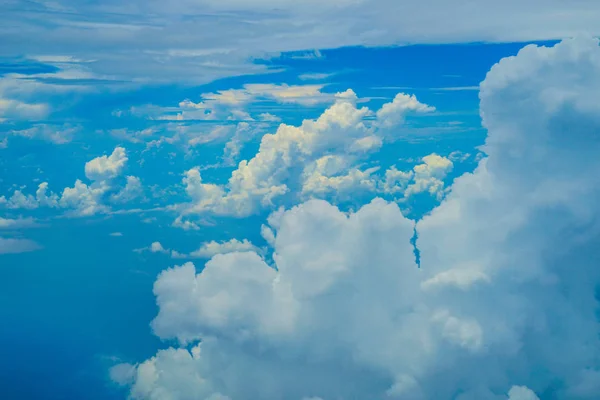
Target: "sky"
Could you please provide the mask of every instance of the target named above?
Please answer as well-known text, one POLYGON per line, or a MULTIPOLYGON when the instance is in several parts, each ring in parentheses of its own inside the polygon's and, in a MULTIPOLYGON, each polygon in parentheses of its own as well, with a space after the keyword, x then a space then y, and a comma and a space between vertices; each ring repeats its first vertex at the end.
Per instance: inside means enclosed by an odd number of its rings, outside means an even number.
POLYGON ((0 398, 10 400, 257 400, 590 400, 600 398, 600 45, 600 4, 594 1, 495 1, 287 0, 175 0, 171 2, 17 1, 0 3, 0 361, 0 398))

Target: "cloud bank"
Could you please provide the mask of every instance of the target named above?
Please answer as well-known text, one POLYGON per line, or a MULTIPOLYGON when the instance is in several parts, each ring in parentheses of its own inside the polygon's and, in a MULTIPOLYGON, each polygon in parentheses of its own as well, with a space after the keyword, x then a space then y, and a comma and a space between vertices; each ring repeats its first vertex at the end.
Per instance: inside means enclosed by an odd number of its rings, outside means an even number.
POLYGON ((162 339, 176 339, 185 347, 165 349, 137 365, 122 364, 112 371, 115 382, 129 386, 132 399, 175 400, 200 399, 447 399, 474 400, 595 399, 600 397, 600 349, 597 286, 600 282, 599 249, 600 147, 600 48, 596 39, 564 40, 552 48, 528 46, 515 57, 504 59, 492 68, 480 88, 481 116, 489 134, 484 149, 486 155, 474 172, 457 179, 445 201, 417 225, 421 269, 416 266, 410 241, 415 224, 403 216, 396 204, 377 199, 349 214, 322 200, 312 200, 276 214, 269 220, 274 266, 270 266, 255 252, 235 252, 216 255, 200 269, 190 262, 161 272, 154 286, 159 312, 151 326, 162 339))
MULTIPOLYGON (((63 79, 123 79, 135 81, 157 81, 206 82, 222 77, 264 71, 262 66, 250 64, 252 59, 289 51, 301 51, 359 45, 377 46, 411 43, 447 43, 493 41, 523 41, 556 39, 581 33, 600 34, 597 22, 600 18, 600 5, 592 1, 531 0, 526 2, 514 0, 448 1, 436 0, 411 1, 379 0, 294 1, 290 0, 238 1, 205 0, 201 1, 174 0, 169 2, 131 1, 126 5, 116 2, 85 2, 77 0, 60 0, 49 2, 34 2, 20 7, 10 3, 0 5, 1 24, 0 40, 3 44, 0 55, 26 54, 34 60, 69 67, 63 79)), ((41 114, 44 110, 31 104, 11 102, 0 106, 0 115, 4 110, 24 116, 41 114)), ((311 52, 303 57, 318 57, 319 52, 311 52)))

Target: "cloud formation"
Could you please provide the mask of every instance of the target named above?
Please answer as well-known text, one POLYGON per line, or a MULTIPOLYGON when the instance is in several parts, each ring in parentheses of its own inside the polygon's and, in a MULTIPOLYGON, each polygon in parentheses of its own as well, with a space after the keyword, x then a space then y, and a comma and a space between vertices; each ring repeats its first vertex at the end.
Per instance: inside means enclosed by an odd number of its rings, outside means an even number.
POLYGON ((28 239, 10 238, 4 238, 0 237, 0 255, 5 254, 12 254, 28 252, 35 251, 41 249, 41 246, 37 243, 33 241, 28 239))
POLYGON ((248 2, 206 0, 194 2, 175 0, 168 3, 134 1, 125 6, 119 3, 90 3, 73 0, 31 3, 27 8, 14 6, 9 3, 0 6, 3 21, 11 21, 0 32, 0 41, 6 45, 0 50, 0 55, 27 54, 40 61, 71 66, 70 75, 89 69, 94 76, 117 78, 133 81, 154 81, 208 82, 223 77, 266 71, 264 66, 250 63, 255 59, 287 51, 304 51, 304 57, 318 57, 319 52, 305 50, 362 45, 375 46, 414 43, 442 43, 500 41, 522 41, 556 39, 581 33, 600 34, 596 21, 600 18, 600 8, 596 2, 581 1, 568 3, 558 0, 504 1, 484 0, 476 2, 461 0, 450 3, 440 0, 401 2, 390 0, 307 1, 303 2, 273 0, 248 2), (200 22, 204 29, 196 29, 200 22))
MULTIPOLYGON (((528 400, 546 398, 588 400, 600 397, 600 349, 597 290, 600 229, 600 188, 599 133, 600 48, 596 39, 567 40, 551 48, 531 46, 493 66, 480 88, 481 113, 488 135, 484 149, 488 157, 481 160, 476 170, 456 180, 446 200, 417 225, 422 268, 417 268, 410 242, 415 224, 403 216, 396 204, 377 199, 353 213, 345 213, 323 200, 312 200, 272 216, 264 230, 274 248, 273 267, 252 251, 215 255, 201 270, 189 263, 163 271, 153 286, 160 312, 151 324, 158 337, 195 345, 191 349, 170 347, 138 365, 122 365, 113 371, 118 382, 130 385, 133 399, 319 399, 360 398, 391 399, 528 400)), ((344 104, 348 111, 361 112, 344 104)))
POLYGON ((190 169, 185 174, 183 182, 192 201, 183 211, 183 215, 198 214, 209 212, 219 215, 247 216, 262 208, 274 206, 276 200, 291 192, 313 194, 374 188, 378 185, 369 176, 377 169, 358 170, 355 165, 382 146, 383 142, 394 136, 394 129, 400 125, 407 114, 433 112, 435 108, 419 102, 416 97, 400 93, 390 102, 383 105, 376 113, 366 107, 357 107, 357 95, 351 90, 335 94, 336 101, 317 118, 304 120, 299 127, 281 123, 274 134, 266 134, 262 137, 257 154, 250 160, 242 160, 225 186, 204 182, 199 168, 190 169))
POLYGON ((48 182, 39 183, 35 196, 30 194, 26 195, 20 190, 15 190, 10 197, 0 196, 0 205, 10 209, 36 209, 42 207, 66 209, 70 216, 87 216, 110 211, 110 207, 106 203, 106 197, 112 192, 111 200, 116 203, 127 203, 143 196, 143 187, 140 179, 134 176, 127 176, 125 186, 121 188, 115 183, 115 179, 122 175, 128 160, 125 149, 121 147, 116 147, 111 154, 97 157, 87 162, 84 169, 86 177, 92 182, 87 184, 78 178, 72 187, 65 187, 60 195, 49 190, 48 182))

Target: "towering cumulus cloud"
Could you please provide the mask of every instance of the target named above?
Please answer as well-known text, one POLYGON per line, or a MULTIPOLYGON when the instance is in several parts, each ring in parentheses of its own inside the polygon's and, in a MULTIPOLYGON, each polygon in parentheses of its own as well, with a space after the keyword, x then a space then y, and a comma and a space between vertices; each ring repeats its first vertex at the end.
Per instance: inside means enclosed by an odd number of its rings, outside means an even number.
POLYGON ((211 399, 251 400, 258 399, 454 399, 465 400, 600 399, 600 347, 596 292, 600 277, 600 157, 600 49, 596 40, 574 39, 549 48, 530 46, 493 67, 481 86, 481 115, 489 133, 483 158, 475 172, 457 179, 444 202, 417 225, 422 268, 415 266, 412 246, 413 222, 404 218, 396 205, 377 199, 350 215, 323 201, 311 200, 269 220, 274 232, 274 268, 252 251, 215 255, 199 274, 191 263, 162 272, 154 286, 160 311, 152 325, 157 336, 176 339, 185 347, 162 350, 155 357, 135 366, 120 365, 113 373, 117 382, 130 385, 132 399, 174 400, 211 399))

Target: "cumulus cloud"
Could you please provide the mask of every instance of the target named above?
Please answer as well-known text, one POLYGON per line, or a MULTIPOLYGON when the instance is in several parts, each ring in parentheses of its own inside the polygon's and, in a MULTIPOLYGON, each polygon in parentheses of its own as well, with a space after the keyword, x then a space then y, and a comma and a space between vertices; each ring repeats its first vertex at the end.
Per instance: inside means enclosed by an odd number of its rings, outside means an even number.
POLYGON ((112 195, 111 198, 112 201, 118 203, 126 203, 136 199, 143 196, 144 192, 143 186, 140 178, 133 176, 126 176, 126 185, 118 192, 112 195))
POLYGON ((413 97, 400 94, 390 103, 385 104, 376 114, 367 107, 357 107, 357 95, 351 90, 335 94, 336 101, 317 118, 304 120, 300 126, 280 124, 276 132, 262 137, 258 153, 252 159, 241 161, 226 185, 204 183, 198 167, 187 171, 183 180, 186 190, 192 201, 185 214, 210 212, 222 215, 247 216, 262 208, 274 205, 274 201, 289 192, 294 180, 306 179, 305 193, 316 191, 321 181, 331 190, 350 189, 357 185, 374 186, 369 180, 369 175, 375 170, 363 171, 351 169, 357 161, 381 147, 384 140, 393 134, 391 128, 402 121, 402 116, 408 112, 431 112, 433 108, 420 103, 413 97), (340 176, 334 178, 323 173, 335 170, 340 176), (342 164, 346 166, 347 171, 343 171, 342 164), (375 116, 374 120, 366 119, 375 116))
POLYGON ((125 149, 121 147, 116 147, 113 151, 111 155, 107 156, 106 155, 95 158, 85 164, 85 174, 87 178, 94 181, 110 179, 120 175, 128 160, 125 149))
POLYGON ((423 164, 420 164, 414 167, 413 172, 414 170, 413 182, 406 189, 405 196, 409 197, 415 194, 423 192, 428 192, 441 200, 444 193, 444 179, 453 167, 453 163, 448 158, 442 157, 436 154, 433 154, 423 157, 423 164))
MULTIPOLYGON (((320 84, 302 85, 295 85, 266 83, 264 84, 246 84, 240 89, 232 89, 222 90, 212 93, 205 93, 201 95, 201 101, 196 103, 188 99, 181 101, 175 109, 169 108, 164 109, 158 108, 149 108, 149 111, 158 112, 154 119, 179 121, 194 120, 243 120, 250 121, 254 119, 244 108, 252 102, 263 102, 267 101, 285 104, 298 104, 306 106, 332 102, 335 94, 322 92, 324 85, 320 84)), ((273 116, 268 113, 262 113, 263 120, 273 120, 273 116)))
POLYGON ((218 254, 225 254, 235 252, 245 252, 250 251, 258 253, 262 251, 246 239, 240 240, 232 239, 228 241, 222 242, 211 241, 204 243, 196 250, 188 254, 192 258, 211 258, 218 254))
POLYGON ((218 254, 225 254, 237 252, 252 252, 262 254, 264 250, 259 248, 246 239, 241 240, 231 239, 232 240, 220 242, 213 241, 202 243, 199 248, 189 253, 189 254, 166 248, 159 242, 153 242, 150 246, 142 248, 134 249, 134 252, 141 253, 145 252, 158 253, 169 255, 173 258, 178 259, 192 259, 196 258, 205 259, 209 259, 218 254))
POLYGON ((59 194, 49 191, 49 186, 47 182, 40 183, 35 195, 25 194, 20 190, 15 190, 10 197, 0 196, 0 206, 12 209, 35 209, 40 207, 63 208, 72 216, 88 216, 109 211, 110 207, 105 204, 105 198, 112 192, 111 198, 114 203, 122 203, 134 200, 143 194, 143 188, 138 177, 128 176, 126 185, 120 189, 114 180, 122 174, 128 160, 125 149, 121 147, 116 147, 110 156, 102 156, 94 158, 85 164, 85 175, 92 182, 88 184, 78 178, 72 187, 67 187, 59 194))
POLYGON ((159 311, 151 326, 162 339, 176 339, 183 345, 202 341, 191 348, 169 348, 135 367, 131 387, 132 398, 210 399, 349 398, 397 399, 534 400, 548 395, 558 399, 595 399, 599 397, 600 349, 597 289, 600 279, 598 242, 600 238, 599 209, 600 144, 597 94, 600 89, 600 48, 596 39, 567 40, 551 48, 529 46, 493 67, 480 87, 481 113, 488 135, 484 149, 488 157, 480 161, 476 170, 456 180, 446 200, 417 225, 421 269, 416 266, 411 243, 415 223, 404 217, 396 204, 377 199, 353 213, 345 213, 323 200, 313 200, 273 215, 263 233, 274 244, 273 267, 252 251, 215 255, 201 270, 189 263, 163 271, 153 286, 159 311))

